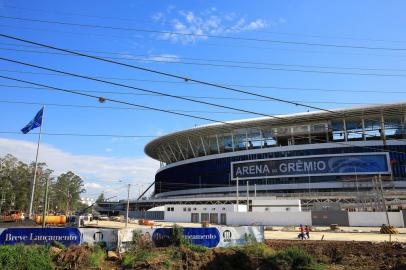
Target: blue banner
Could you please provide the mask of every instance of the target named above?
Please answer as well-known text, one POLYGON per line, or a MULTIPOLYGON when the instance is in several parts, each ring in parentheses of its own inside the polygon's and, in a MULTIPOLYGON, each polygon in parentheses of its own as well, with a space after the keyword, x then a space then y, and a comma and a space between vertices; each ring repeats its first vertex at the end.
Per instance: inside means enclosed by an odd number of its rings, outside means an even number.
MULTIPOLYGON (((218 229, 214 227, 209 228, 183 228, 183 233, 186 240, 195 245, 201 245, 210 248, 215 247, 219 244, 220 240, 220 234, 218 229)), ((173 233, 172 228, 158 228, 153 232, 152 239, 155 245, 162 247, 171 245, 173 242, 173 233)))
POLYGON ((61 243, 66 246, 72 245, 76 245, 80 244, 81 240, 81 234, 78 228, 6 228, 0 235, 0 244, 3 245, 26 244, 26 245, 41 244, 49 244, 53 242, 57 242, 61 243))
POLYGON ((287 158, 255 160, 250 161, 236 162, 231 163, 232 179, 247 179, 281 177, 309 176, 332 175, 347 175, 378 174, 380 173, 385 174, 390 173, 389 156, 387 153, 364 153, 362 154, 346 154, 328 155, 308 156, 287 158))

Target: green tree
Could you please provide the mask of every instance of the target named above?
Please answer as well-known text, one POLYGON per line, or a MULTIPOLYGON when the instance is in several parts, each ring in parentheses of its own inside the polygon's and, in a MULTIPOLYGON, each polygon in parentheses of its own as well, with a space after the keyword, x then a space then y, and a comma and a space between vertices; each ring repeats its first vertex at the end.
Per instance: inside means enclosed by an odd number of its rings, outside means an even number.
POLYGON ((96 200, 97 204, 99 202, 103 202, 105 199, 104 193, 101 193, 96 200))
POLYGON ((70 171, 62 174, 58 176, 55 182, 53 183, 51 188, 52 192, 52 208, 65 211, 74 211, 78 208, 80 201, 80 195, 85 192, 83 180, 77 175, 70 171))
MULTIPOLYGON (((29 165, 20 161, 13 156, 9 154, 0 159, 0 209, 1 211, 18 209, 16 210, 28 211, 31 193, 32 184, 35 166, 34 162, 29 165)), ((38 163, 36 187, 33 206, 34 210, 42 207, 45 180, 48 179, 52 182, 52 170, 48 169, 46 163, 38 163)))

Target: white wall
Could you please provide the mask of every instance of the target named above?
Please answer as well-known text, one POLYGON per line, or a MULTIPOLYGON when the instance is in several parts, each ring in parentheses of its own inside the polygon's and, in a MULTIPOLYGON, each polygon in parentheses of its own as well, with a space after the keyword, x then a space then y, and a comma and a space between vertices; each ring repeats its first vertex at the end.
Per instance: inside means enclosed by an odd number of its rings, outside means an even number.
MULTIPOLYGON (((387 223, 386 214, 385 212, 350 212, 348 213, 349 219, 349 225, 352 226, 380 226, 387 223)), ((402 212, 389 212, 389 218, 390 224, 396 227, 404 227, 402 212)))
POLYGON ((311 212, 275 212, 271 213, 251 212, 245 213, 227 213, 227 225, 250 225, 254 224, 259 225, 284 226, 294 225, 297 226, 300 224, 312 225, 311 212))

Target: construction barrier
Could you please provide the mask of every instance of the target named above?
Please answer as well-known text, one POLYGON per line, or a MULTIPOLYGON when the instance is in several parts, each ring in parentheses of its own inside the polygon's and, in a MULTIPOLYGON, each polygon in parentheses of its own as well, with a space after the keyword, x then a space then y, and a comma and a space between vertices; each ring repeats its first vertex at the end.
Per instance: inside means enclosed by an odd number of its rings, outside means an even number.
MULTIPOLYGON (((133 243, 134 235, 141 237, 144 242, 153 244, 162 247, 172 245, 172 228, 159 228, 116 229, 82 228, 12 228, 0 229, 0 245, 28 244, 26 245, 60 243, 66 246, 72 245, 76 245, 85 243, 91 245, 99 244, 104 246, 109 250, 114 250, 125 251, 133 243)), ((209 248, 218 247, 225 247, 245 244, 249 241, 264 242, 264 230, 263 226, 242 226, 240 227, 218 227, 196 228, 183 228, 184 237, 193 244, 205 246, 209 248)))

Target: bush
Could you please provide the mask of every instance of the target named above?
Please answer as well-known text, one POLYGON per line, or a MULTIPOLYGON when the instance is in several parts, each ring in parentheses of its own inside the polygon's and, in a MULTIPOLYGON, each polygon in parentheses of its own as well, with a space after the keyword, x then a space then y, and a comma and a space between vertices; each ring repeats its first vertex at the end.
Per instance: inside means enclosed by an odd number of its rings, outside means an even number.
POLYGON ((307 270, 320 269, 320 266, 316 264, 315 259, 303 249, 296 247, 290 247, 286 249, 281 251, 280 251, 275 255, 268 258, 267 261, 268 267, 272 269, 283 270, 307 270))
POLYGON ((243 252, 250 256, 261 257, 265 259, 267 259, 273 256, 275 256, 275 251, 269 247, 264 243, 251 242, 253 243, 249 244, 248 244, 242 247, 242 252, 243 252))
POLYGON ((191 251, 199 253, 203 253, 209 250, 210 249, 204 246, 198 245, 189 244, 188 247, 191 251))
POLYGON ((126 267, 130 267, 134 265, 135 263, 147 260, 148 259, 160 255, 155 252, 151 250, 141 249, 136 249, 138 250, 133 250, 130 252, 125 253, 122 260, 122 265, 126 267))
POLYGON ((15 245, 13 246, 0 246, 0 269, 7 270, 35 270, 39 269, 44 270, 52 270, 53 268, 52 259, 50 255, 48 246, 31 246, 15 245))
POLYGON ((105 256, 105 251, 101 246, 97 245, 91 250, 87 258, 86 265, 88 267, 100 267, 104 260, 105 256))
POLYGON ((187 246, 191 243, 184 237, 183 229, 182 227, 176 224, 174 224, 172 228, 172 242, 174 246, 179 247, 183 246, 187 246))

